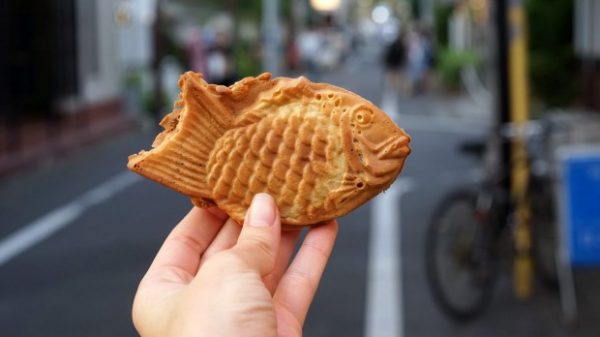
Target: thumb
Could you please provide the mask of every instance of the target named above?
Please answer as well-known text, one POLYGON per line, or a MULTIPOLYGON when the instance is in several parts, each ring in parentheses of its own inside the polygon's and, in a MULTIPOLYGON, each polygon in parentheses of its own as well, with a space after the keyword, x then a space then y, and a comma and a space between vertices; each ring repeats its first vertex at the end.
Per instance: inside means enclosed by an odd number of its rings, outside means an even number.
POLYGON ((259 193, 254 196, 252 203, 246 214, 245 221, 237 243, 233 250, 249 267, 259 272, 261 276, 265 276, 273 270, 278 249, 281 233, 281 229, 279 214, 277 207, 273 199, 270 195, 263 193, 259 193))

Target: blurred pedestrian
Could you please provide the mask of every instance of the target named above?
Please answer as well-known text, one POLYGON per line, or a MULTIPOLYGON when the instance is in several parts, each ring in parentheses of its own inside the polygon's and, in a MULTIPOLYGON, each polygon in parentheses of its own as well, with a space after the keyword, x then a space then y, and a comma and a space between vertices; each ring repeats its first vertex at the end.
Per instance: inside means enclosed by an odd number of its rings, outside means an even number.
POLYGON ((386 48, 384 56, 384 63, 386 71, 386 81, 397 91, 402 91, 404 88, 402 75, 406 60, 406 51, 405 38, 404 34, 398 34, 395 40, 386 48))
POLYGON ((334 18, 333 14, 327 14, 323 19, 318 31, 321 36, 322 43, 317 54, 315 55, 320 67, 324 70, 335 70, 342 66, 348 53, 348 48, 343 31, 334 18))
POLYGON ((308 29, 300 32, 297 37, 297 45, 302 68, 304 72, 306 72, 311 80, 316 81, 318 77, 318 73, 316 57, 322 44, 322 39, 318 32, 312 26, 308 29))
POLYGON ((333 221, 311 228, 305 236, 304 243, 288 268, 288 264, 301 230, 281 231, 279 212, 272 198, 266 194, 257 194, 247 212, 243 228, 218 210, 194 208, 173 230, 167 238, 140 284, 134 301, 132 313, 134 325, 141 336, 219 336, 223 337, 252 336, 301 336, 305 318, 333 246, 337 231, 337 223, 333 221))
POLYGON ((235 72, 233 48, 229 34, 222 32, 217 32, 216 37, 212 45, 208 48, 206 64, 207 62, 206 71, 208 81, 215 84, 227 85, 227 86, 232 84, 237 80, 237 76, 235 72))
POLYGON ((200 30, 196 28, 192 28, 189 32, 186 41, 186 52, 188 61, 189 69, 195 72, 206 74, 206 60, 205 49, 202 40, 202 35, 200 30))
POLYGON ((410 85, 409 89, 411 94, 417 94, 421 92, 423 88, 423 83, 428 67, 428 57, 427 55, 426 44, 422 35, 419 31, 415 29, 408 34, 408 40, 407 69, 410 85))
POLYGON ((429 90, 435 86, 435 76, 434 71, 436 67, 437 57, 436 50, 432 41, 432 34, 430 29, 426 27, 422 29, 422 39, 424 48, 425 56, 425 61, 426 67, 422 82, 422 86, 424 90, 429 90))

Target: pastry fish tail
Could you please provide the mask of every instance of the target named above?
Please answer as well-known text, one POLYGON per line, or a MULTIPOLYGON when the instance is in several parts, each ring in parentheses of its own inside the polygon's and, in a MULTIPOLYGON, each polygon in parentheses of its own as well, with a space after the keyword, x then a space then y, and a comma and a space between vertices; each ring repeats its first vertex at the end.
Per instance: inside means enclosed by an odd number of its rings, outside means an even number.
POLYGON ((175 103, 174 109, 171 113, 164 117, 160 124, 165 130, 157 136, 150 151, 142 151, 129 157, 128 165, 129 169, 148 178, 184 194, 192 198, 197 205, 204 206, 211 204, 212 195, 206 181, 208 159, 216 141, 228 129, 234 124, 234 114, 221 101, 218 93, 204 81, 201 74, 186 72, 179 78, 180 94, 180 100, 175 103))

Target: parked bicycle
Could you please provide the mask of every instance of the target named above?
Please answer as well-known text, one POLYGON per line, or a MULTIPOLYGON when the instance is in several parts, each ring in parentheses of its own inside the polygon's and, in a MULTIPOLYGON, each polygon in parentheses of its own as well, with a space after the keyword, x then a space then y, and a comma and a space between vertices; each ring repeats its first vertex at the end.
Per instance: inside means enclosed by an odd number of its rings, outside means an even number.
POLYGON ((461 152, 472 155, 483 162, 483 179, 474 187, 462 187, 449 193, 435 209, 427 232, 425 250, 427 279, 435 301, 441 310, 451 319, 464 322, 478 317, 491 302, 495 281, 499 273, 514 257, 513 239, 515 202, 512 197, 507 184, 508 174, 500 174, 498 150, 503 143, 511 142, 518 135, 526 139, 530 171, 527 193, 531 211, 532 251, 536 273, 548 284, 556 284, 556 275, 554 259, 555 243, 555 216, 553 212, 553 176, 550 162, 549 136, 553 126, 548 122, 529 122, 525 127, 518 130, 510 126, 503 128, 500 134, 487 140, 470 141, 461 145, 461 152))

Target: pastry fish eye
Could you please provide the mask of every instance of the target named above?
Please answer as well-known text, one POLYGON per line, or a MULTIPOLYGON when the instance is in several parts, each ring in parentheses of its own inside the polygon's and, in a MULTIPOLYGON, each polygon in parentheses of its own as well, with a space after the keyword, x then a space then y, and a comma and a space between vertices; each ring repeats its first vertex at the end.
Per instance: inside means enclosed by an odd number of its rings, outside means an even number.
POLYGON ((363 128, 368 126, 372 123, 373 119, 373 113, 374 112, 369 109, 364 107, 361 107, 353 111, 352 116, 352 121, 358 126, 363 128))

